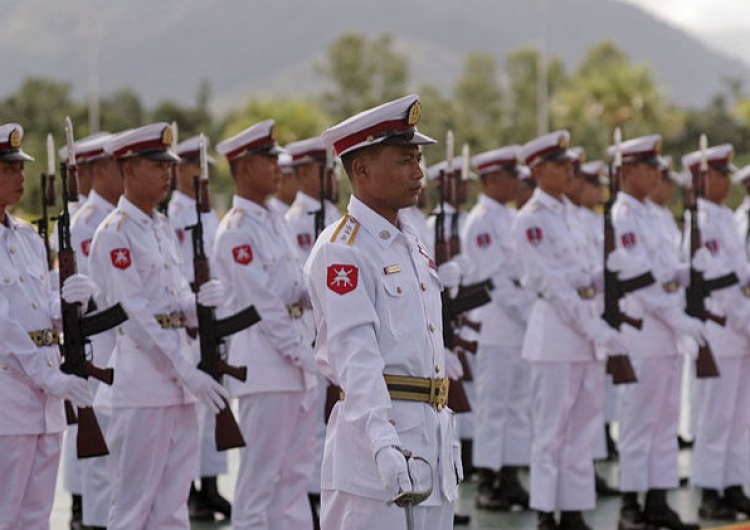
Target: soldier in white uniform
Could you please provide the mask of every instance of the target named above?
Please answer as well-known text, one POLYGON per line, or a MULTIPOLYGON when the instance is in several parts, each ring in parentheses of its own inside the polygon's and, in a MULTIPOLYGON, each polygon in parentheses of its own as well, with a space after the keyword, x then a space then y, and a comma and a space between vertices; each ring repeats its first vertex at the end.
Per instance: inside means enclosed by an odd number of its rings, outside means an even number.
MULTIPOLYGON (((156 123, 116 135, 105 146, 106 151, 116 160, 124 182, 124 192, 115 209, 96 230, 90 251, 89 269, 99 280, 101 306, 121 303, 129 318, 118 330, 117 341, 109 363, 116 375, 110 392, 103 392, 103 384, 97 393, 97 405, 111 408, 111 419, 106 436, 111 455, 112 499, 107 526, 109 530, 143 528, 189 528, 187 501, 198 458, 198 432, 195 398, 210 405, 215 413, 223 408, 229 395, 211 376, 197 369, 187 342, 185 326, 196 326, 196 297, 180 271, 181 263, 177 239, 166 218, 154 209, 170 189, 170 166, 179 159, 170 149, 173 129, 165 123, 156 123)), ((203 284, 197 295, 198 303, 214 308, 223 301, 224 289, 216 279, 203 284)))
MULTIPOLYGON (((196 225, 196 211, 193 178, 200 175, 200 135, 181 141, 175 148, 175 152, 181 158, 176 167, 175 189, 172 193, 168 206, 167 214, 169 223, 176 233, 181 260, 181 271, 191 285, 194 279, 192 234, 189 227, 196 225)), ((226 453, 217 451, 214 437, 216 416, 210 408, 197 403, 200 438, 200 456, 196 479, 200 478, 200 488, 197 483, 191 486, 189 505, 191 519, 204 520, 214 520, 214 513, 220 513, 227 519, 231 518, 231 504, 219 494, 217 486, 217 476, 227 472, 227 460, 226 453)), ((213 209, 201 213, 203 228, 203 241, 205 249, 212 249, 215 235, 219 222, 218 214, 213 209)), ((188 339, 196 364, 200 358, 200 345, 198 339, 188 339)), ((207 154, 207 163, 214 164, 213 158, 207 154)), ((203 136, 207 150, 210 141, 203 136)))
POLYGON ((278 154, 278 163, 281 173, 280 179, 275 194, 267 200, 267 207, 283 217, 287 212, 297 196, 298 186, 297 181, 294 176, 294 170, 292 164, 292 156, 285 151, 278 154))
MULTIPOLYGON (((298 193, 285 218, 298 246, 302 265, 306 261, 314 243, 319 235, 318 230, 327 227, 341 218, 341 214, 331 200, 333 193, 333 179, 337 178, 326 168, 327 160, 327 148, 319 137, 289 143, 285 148, 291 156, 294 175, 298 185, 298 193), (321 205, 321 187, 323 192, 324 201, 321 205)), ((315 448, 315 461, 309 489, 310 500, 314 518, 319 520, 320 490, 320 473, 325 435, 325 414, 327 382, 319 376, 318 387, 318 405, 319 413, 316 419, 315 448)), ((305 326, 305 339, 312 344, 315 339, 315 328, 312 312, 308 312, 303 315, 302 320, 305 326)))
MULTIPOLYGON (((634 318, 643 319, 641 331, 624 325, 623 332, 638 380, 637 384, 623 385, 620 404, 619 438, 622 502, 619 525, 622 530, 641 529, 650 525, 685 530, 699 527, 681 521, 667 503, 666 491, 679 485, 677 439, 683 358, 677 347, 678 336, 686 335, 701 343, 704 327, 700 321, 684 314, 684 299, 679 292, 680 268, 673 242, 665 241, 654 227, 657 222, 646 202, 648 195, 661 177, 661 138, 658 134, 628 140, 621 145, 622 163, 622 186, 612 210, 612 219, 617 247, 617 263, 612 254, 610 267, 619 273, 619 280, 627 279, 650 271, 656 281, 626 296, 623 311, 634 318), (646 492, 645 505, 642 511, 638 498, 639 492, 646 492)), ((609 147, 610 156, 615 155, 615 147, 609 147)))
POLYGON ((309 304, 297 248, 285 220, 264 206, 266 199, 277 187, 279 176, 277 157, 279 150, 274 138, 274 120, 265 120, 218 144, 217 151, 229 161, 236 189, 232 208, 222 220, 216 236, 213 261, 218 277, 232 287, 226 308, 233 313, 254 304, 262 319, 260 323, 235 335, 229 350, 229 363, 248 366, 247 382, 232 381, 230 389, 239 400, 239 424, 248 446, 242 449, 233 509, 233 527, 237 530, 310 530, 313 524, 307 496, 307 490, 313 469, 317 390, 317 372, 310 338, 305 336, 301 317, 309 304))
POLYGON ((468 284, 490 279, 493 283, 492 302, 474 311, 471 318, 482 324, 478 339, 476 392, 473 407, 476 418, 473 449, 473 463, 479 469, 480 477, 476 501, 477 507, 495 510, 508 510, 513 505, 528 507, 528 493, 518 481, 517 466, 528 466, 530 462, 531 424, 531 376, 529 364, 520 358, 527 321, 533 298, 521 285, 516 258, 512 248, 511 227, 516 212, 507 205, 515 199, 518 187, 518 153, 520 146, 513 145, 475 155, 471 160, 478 173, 482 189, 476 205, 469 214, 462 235, 464 254, 471 266, 466 273, 468 284))
MULTIPOLYGON (((73 249, 76 253, 79 270, 82 274, 88 274, 87 263, 80 263, 87 258, 90 243, 96 224, 91 228, 86 236, 78 238, 73 228, 77 214, 86 203, 93 183, 93 162, 102 156, 104 143, 112 136, 104 131, 78 140, 74 144, 76 161, 78 168, 78 181, 84 185, 86 190, 85 196, 79 185, 79 196, 76 201, 68 203, 71 217, 71 236, 73 240, 73 249)), ((69 425, 64 437, 62 458, 63 468, 63 487, 72 495, 71 510, 71 527, 82 526, 84 482, 83 477, 87 461, 77 459, 76 450, 77 424, 69 425)), ((98 366, 104 366, 112 347, 105 342, 100 349, 110 350, 97 360, 98 366)), ((67 146, 63 146, 58 153, 62 160, 67 160, 67 146)), ((53 235, 53 248, 58 249, 58 241, 57 223, 53 235)), ((107 332, 90 337, 94 344, 110 333, 107 332)), ((93 392, 99 383, 91 377, 90 382, 93 392)), ((90 459, 101 466, 102 459, 90 459)))
MULTIPOLYGON (((736 184, 742 185, 746 193, 742 202, 735 211, 736 220, 740 235, 745 243, 746 248, 750 239, 750 164, 741 168, 732 175, 732 181, 736 184)), ((750 260, 750 254, 748 256, 750 260)))
MULTIPOLYGON (((0 399, 4 405, 0 409, 0 476, 5 483, 4 492, 0 497, 0 528, 7 530, 23 528, 48 528, 61 450, 62 433, 65 428, 62 399, 69 399, 74 406, 85 407, 91 406, 93 399, 85 379, 60 373, 57 326, 60 318, 59 297, 51 289, 43 243, 32 226, 11 216, 7 211, 8 207, 17 204, 24 191, 24 163, 34 159, 20 149, 24 130, 19 124, 0 124, 0 399)), ((75 300, 63 289, 66 300, 71 302, 88 300, 92 290, 84 289, 75 300)), ((65 284, 66 289, 79 282, 80 276, 71 276, 65 284)))
MULTIPOLYGON (((84 167, 91 175, 92 187, 86 202, 74 215, 71 222, 71 240, 80 273, 89 274, 89 257, 94 233, 103 220, 114 210, 123 190, 122 178, 114 161, 104 150, 104 145, 111 138, 111 134, 102 134, 90 139, 76 142, 76 158, 79 170, 84 167)), ((85 526, 97 529, 106 527, 110 503, 110 480, 108 472, 109 458, 105 456, 78 460, 81 473, 82 521, 85 526)), ((116 341, 116 332, 112 329, 90 337, 93 360, 96 366, 107 366, 116 341)), ((102 432, 106 432, 110 417, 99 409, 97 417, 102 432)), ((97 391, 100 383, 91 377, 89 381, 93 393, 97 391)), ((77 458, 72 449, 70 458, 77 458)), ((75 442, 73 438, 71 446, 75 449, 75 442)))
MULTIPOLYGON (((706 194, 698 200, 698 218, 703 247, 711 254, 711 266, 704 270, 704 277, 708 280, 734 273, 739 279, 738 283, 712 292, 707 308, 714 314, 726 316, 726 326, 721 326, 710 320, 706 323, 707 338, 714 354, 720 374, 718 378, 697 379, 696 384, 695 437, 691 482, 702 489, 702 500, 699 512, 702 519, 719 520, 735 520, 737 511, 750 516, 750 502, 742 487, 750 482, 750 410, 746 405, 750 400, 750 302, 747 290, 750 274, 744 241, 736 228, 734 213, 723 204, 729 194, 730 182, 729 174, 732 170, 733 147, 728 143, 707 149, 708 171, 703 185, 706 194)), ((683 159, 683 166, 694 176, 700 171, 701 151, 687 154, 683 159)))
POLYGON ((445 406, 448 392, 441 327, 441 285, 431 257, 411 227, 399 221, 399 210, 415 204, 421 187, 420 145, 435 142, 416 131, 420 110, 418 98, 412 94, 356 115, 322 133, 323 140, 334 147, 354 188, 347 214, 339 224, 327 228, 318 240, 305 267, 318 333, 316 356, 324 376, 342 387, 342 399, 334 407, 329 421, 323 464, 321 521, 323 530, 406 529, 405 510, 387 502, 406 492, 430 493, 424 501, 411 509, 416 530, 446 530, 453 527, 453 502, 457 495, 457 480, 462 477, 458 447, 454 443, 454 418, 445 406), (430 466, 409 456, 424 458, 430 466))
POLYGON ((573 176, 572 161, 576 156, 567 150, 569 135, 567 131, 556 131, 533 140, 522 147, 521 156, 532 171, 538 187, 531 198, 516 216, 512 229, 513 241, 520 264, 522 285, 538 295, 533 305, 521 354, 532 366, 532 405, 533 439, 531 451, 531 493, 530 506, 539 512, 538 529, 545 530, 559 528, 569 530, 589 529, 580 512, 596 507, 592 445, 601 428, 600 417, 604 387, 603 347, 616 352, 624 351, 619 335, 599 317, 595 301, 597 272, 588 254, 585 236, 574 230, 577 223, 563 199, 573 176), (558 526, 553 515, 558 509, 562 512, 558 526))

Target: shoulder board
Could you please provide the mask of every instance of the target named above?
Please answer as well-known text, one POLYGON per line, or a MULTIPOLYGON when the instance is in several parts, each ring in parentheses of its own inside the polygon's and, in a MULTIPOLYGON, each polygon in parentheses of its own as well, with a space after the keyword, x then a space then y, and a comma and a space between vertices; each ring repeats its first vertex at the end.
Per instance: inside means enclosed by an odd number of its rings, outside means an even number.
POLYGON ((85 211, 93 211, 94 209, 93 205, 88 204, 84 204, 84 206, 76 211, 71 218, 71 224, 77 222, 79 218, 83 216, 85 211))
POLYGON ((348 214, 346 214, 341 220, 334 232, 330 240, 331 243, 344 244, 348 246, 352 246, 355 240, 359 230, 360 224, 358 221, 348 214))
POLYGON ((16 225, 18 229, 25 230, 29 230, 35 233, 36 234, 37 232, 35 228, 32 224, 27 221, 14 216, 13 220, 16 225))
POLYGON ((127 215, 125 212, 116 209, 107 216, 102 223, 105 229, 109 227, 110 224, 115 224, 116 231, 120 231, 122 224, 127 217, 127 215))
POLYGON ((233 208, 225 215, 226 219, 226 225, 227 229, 234 228, 239 228, 241 223, 241 219, 245 212, 242 208, 233 208))

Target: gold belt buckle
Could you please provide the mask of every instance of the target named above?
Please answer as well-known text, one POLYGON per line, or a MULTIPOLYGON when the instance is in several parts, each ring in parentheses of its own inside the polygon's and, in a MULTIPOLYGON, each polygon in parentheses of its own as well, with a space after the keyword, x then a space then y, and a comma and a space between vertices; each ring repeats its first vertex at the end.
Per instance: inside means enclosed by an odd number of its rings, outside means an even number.
POLYGON ((184 323, 184 318, 182 313, 178 312, 174 312, 169 315, 169 323, 170 327, 175 328, 179 328, 183 327, 184 323))
POLYGON ((429 403, 435 406, 439 413, 447 403, 448 399, 449 380, 446 378, 441 379, 430 379, 430 388, 429 403))
POLYGON ((596 294, 596 290, 593 286, 590 286, 577 289, 577 292, 580 298, 584 300, 590 300, 594 298, 596 294))

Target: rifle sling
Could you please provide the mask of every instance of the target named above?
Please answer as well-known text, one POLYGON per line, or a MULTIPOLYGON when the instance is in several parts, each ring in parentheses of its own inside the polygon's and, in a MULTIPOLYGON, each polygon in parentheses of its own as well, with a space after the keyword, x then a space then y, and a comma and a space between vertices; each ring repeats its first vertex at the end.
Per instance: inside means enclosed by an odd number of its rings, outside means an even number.
POLYGON ((656 281, 651 271, 649 271, 638 276, 624 280, 618 280, 618 287, 623 294, 628 294, 649 286, 655 283, 656 281))

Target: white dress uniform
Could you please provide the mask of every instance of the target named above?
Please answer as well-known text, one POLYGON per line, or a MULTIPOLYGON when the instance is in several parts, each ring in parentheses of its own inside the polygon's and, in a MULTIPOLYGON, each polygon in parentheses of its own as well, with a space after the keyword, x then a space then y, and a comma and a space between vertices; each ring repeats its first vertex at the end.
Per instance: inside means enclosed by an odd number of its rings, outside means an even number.
POLYGON ((344 398, 335 405, 329 421, 322 470, 322 529, 356 528, 360 530, 405 528, 403 509, 385 504, 389 498, 375 464, 375 456, 380 449, 390 446, 402 447, 428 460, 433 469, 433 491, 429 498, 414 509, 417 529, 452 529, 452 502, 457 498, 457 480, 462 478, 458 446, 454 442, 454 419, 451 410, 419 402, 390 399, 383 374, 430 378, 445 378, 445 370, 440 293, 442 288, 429 255, 417 238, 413 228, 402 223, 399 230, 352 195, 348 208, 348 214, 339 224, 328 227, 319 238, 305 267, 318 333, 316 356, 323 375, 343 388, 344 398))
POLYGON ((104 305, 121 303, 129 319, 118 328, 117 341, 109 363, 116 371, 111 391, 103 384, 98 389, 95 405, 111 409, 111 419, 106 438, 111 452, 112 502, 107 525, 108 529, 159 528, 189 528, 187 501, 190 484, 195 474, 198 452, 198 431, 195 399, 180 381, 195 371, 195 363, 188 345, 184 325, 196 326, 195 297, 180 270, 182 262, 176 237, 165 216, 155 211, 148 215, 123 196, 115 209, 98 227, 92 243, 88 267, 98 280, 104 305), (160 325, 157 315, 169 323, 160 325))
POLYGON ((434 228, 432 232, 425 215, 416 205, 400 210, 399 217, 406 223, 411 225, 417 232, 419 240, 425 245, 434 238, 434 228))
POLYGON ((741 203, 735 211, 735 217, 740 236, 746 247, 750 239, 748 236, 748 230, 750 219, 750 195, 746 195, 741 203))
POLYGON ((542 512, 587 510, 595 507, 594 471, 592 457, 592 445, 601 427, 600 417, 603 397, 604 373, 603 364, 597 357, 594 341, 604 341, 613 333, 600 318, 593 296, 578 294, 591 291, 596 272, 585 237, 576 227, 578 222, 565 202, 556 199, 538 188, 517 215, 512 228, 514 248, 520 262, 522 285, 539 294, 532 308, 522 351, 523 358, 531 362, 533 391, 532 404, 533 438, 531 450, 531 507, 542 512))
POLYGON ((503 466, 517 466, 530 464, 531 428, 531 366, 520 358, 526 326, 533 298, 520 284, 520 276, 512 246, 511 228, 516 211, 481 193, 476 205, 469 214, 461 238, 464 243, 463 252, 472 265, 465 283, 473 283, 489 279, 493 280, 492 302, 476 310, 471 317, 483 324, 478 337, 476 395, 472 405, 476 419, 473 450, 473 462, 475 466, 497 471, 503 466))
POLYGON ((291 206, 287 204, 275 197, 270 197, 266 202, 267 208, 272 211, 283 217, 288 211, 291 206))
POLYGON ((284 219, 254 202, 235 196, 232 208, 221 221, 214 245, 214 272, 224 284, 232 286, 225 309, 234 313, 253 303, 263 319, 260 323, 233 336, 229 352, 229 363, 248 366, 248 377, 245 383, 229 379, 229 388, 239 400, 239 422, 248 446, 242 450, 232 516, 234 529, 275 529, 302 530, 313 527, 307 496, 307 489, 313 469, 314 445, 310 442, 314 435, 316 415, 311 412, 317 397, 316 376, 302 369, 313 367, 311 342, 304 338, 301 317, 305 305, 309 306, 297 249, 284 219))
POLYGON ((0 476, 5 485, 0 500, 0 529, 7 530, 48 528, 60 456, 62 432, 66 428, 62 400, 43 392, 36 383, 46 370, 59 370, 60 358, 57 344, 36 347, 29 339, 28 332, 54 329, 55 320, 60 319, 59 298, 51 292, 44 249, 41 239, 32 226, 17 220, 6 213, 7 225, 0 224, 0 328, 0 417, 0 476))
POLYGON ((612 214, 616 237, 617 248, 626 251, 628 261, 651 271, 656 280, 655 284, 627 295, 622 310, 631 317, 644 320, 641 331, 625 325, 622 330, 638 380, 637 384, 623 385, 621 392, 619 444, 621 479, 621 491, 628 492, 671 489, 678 486, 678 448, 676 436, 678 430, 683 359, 677 348, 678 334, 673 330, 672 315, 683 315, 684 298, 677 289, 670 293, 662 287, 677 281, 679 265, 679 251, 674 240, 666 237, 658 227, 661 221, 654 216, 648 205, 621 191, 618 195, 612 214))
MULTIPOLYGON (((291 233, 295 239, 299 250, 301 265, 306 261, 315 242, 315 212, 320 209, 320 200, 311 197, 300 191, 285 216, 291 233)), ((325 418, 326 393, 328 383, 319 375, 318 380, 318 412, 316 420, 315 447, 315 460, 313 466, 313 472, 308 490, 312 493, 319 493, 321 477, 320 473, 326 429, 325 418)), ((312 312, 306 312, 301 319, 305 329, 305 340, 312 344, 315 339, 315 326, 312 312)), ((334 223, 342 217, 334 204, 326 200, 323 226, 326 227, 334 223)))
MULTIPOLYGON (((194 279, 192 234, 188 227, 195 225, 196 219, 195 200, 178 190, 174 190, 168 206, 168 220, 177 237, 179 251, 182 265, 181 270, 184 277, 192 284, 194 279)), ((216 451, 215 432, 215 426, 216 416, 210 408, 201 403, 197 403, 200 434, 200 449, 199 466, 195 478, 205 477, 213 477, 227 472, 227 457, 225 452, 216 451)), ((203 242, 206 253, 210 254, 219 222, 218 216, 214 210, 200 214, 203 225, 203 242)), ((200 342, 194 339, 188 339, 196 364, 200 359, 200 342)))
POLYGON ((698 204, 702 243, 712 254, 714 267, 705 273, 708 279, 735 272, 740 280, 739 284, 713 292, 706 307, 715 314, 727 316, 727 324, 723 327, 709 320, 706 327, 707 337, 718 366, 720 378, 696 379, 695 427, 696 435, 693 456, 692 483, 703 488, 722 490, 731 486, 742 486, 750 482, 750 410, 746 405, 750 400, 750 299, 744 295, 742 287, 750 280, 750 273, 744 244, 737 229, 733 212, 725 206, 699 199, 698 204))
MULTIPOLYGON (((84 459, 77 461, 81 471, 81 492, 83 499, 83 509, 82 522, 88 526, 106 526, 110 504, 111 484, 108 471, 109 456, 84 459)), ((85 205, 76 213, 71 222, 71 242, 76 255, 78 272, 91 277, 89 266, 89 258, 91 246, 96 229, 111 212, 115 209, 115 205, 111 204, 94 190, 92 190, 85 205)), ((116 342, 116 332, 112 329, 90 337, 93 361, 96 366, 107 366, 116 342)), ((96 410, 98 421, 103 433, 106 433, 109 422, 109 415, 96 410)), ((94 378, 88 379, 92 392, 96 392, 100 383, 94 378)), ((75 458, 75 444, 68 444, 73 448, 70 457, 75 458)), ((101 285, 101 279, 95 275, 91 278, 101 285)), ((72 440, 72 432, 69 428, 68 437, 72 440)))

